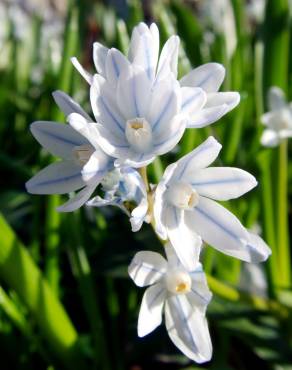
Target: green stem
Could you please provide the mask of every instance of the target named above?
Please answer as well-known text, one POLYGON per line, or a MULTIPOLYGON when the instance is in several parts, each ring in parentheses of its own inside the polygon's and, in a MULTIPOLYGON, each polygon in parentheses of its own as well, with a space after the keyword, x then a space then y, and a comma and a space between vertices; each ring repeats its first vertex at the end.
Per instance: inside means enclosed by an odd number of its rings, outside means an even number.
POLYGON ((290 256, 289 238, 288 219, 288 207, 287 184, 288 176, 287 172, 288 164, 287 139, 279 145, 278 160, 278 196, 277 203, 278 211, 277 215, 278 229, 278 245, 279 265, 282 278, 281 284, 283 288, 289 288, 291 283, 290 256))
POLYGON ((262 199, 263 209, 262 216, 263 214, 263 224, 264 228, 263 231, 264 237, 266 241, 272 250, 272 254, 268 261, 269 271, 270 275, 270 279, 272 282, 272 289, 278 288, 280 279, 279 274, 278 253, 276 241, 275 226, 274 219, 275 221, 274 208, 273 195, 271 171, 271 153, 267 151, 263 153, 258 162, 261 169, 261 180, 260 182, 262 199))
POLYGON ((85 369, 82 358, 79 350, 77 333, 63 306, 56 296, 29 254, 26 249, 18 239, 2 215, 0 213, 0 246, 0 278, 15 291, 27 306, 37 323, 44 337, 54 353, 65 364, 68 369, 85 369))

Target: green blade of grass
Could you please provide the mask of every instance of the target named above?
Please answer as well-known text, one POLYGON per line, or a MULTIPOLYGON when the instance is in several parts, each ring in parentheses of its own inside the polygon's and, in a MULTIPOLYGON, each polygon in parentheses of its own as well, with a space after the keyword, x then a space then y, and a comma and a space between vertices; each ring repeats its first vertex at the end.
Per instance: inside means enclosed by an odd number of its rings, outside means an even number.
POLYGON ((43 277, 41 272, 28 253, 26 249, 18 239, 11 227, 7 223, 3 216, 0 213, 0 275, 2 280, 12 288, 16 292, 26 305, 39 326, 44 337, 54 352, 68 368, 81 369, 84 364, 78 347, 78 335, 73 325, 64 308, 47 282, 43 277))

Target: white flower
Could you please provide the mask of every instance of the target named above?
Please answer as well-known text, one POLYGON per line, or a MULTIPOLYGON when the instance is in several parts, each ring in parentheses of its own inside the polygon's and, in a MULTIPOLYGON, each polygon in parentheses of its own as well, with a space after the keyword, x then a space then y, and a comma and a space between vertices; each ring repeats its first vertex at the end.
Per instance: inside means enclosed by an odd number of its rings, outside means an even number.
POLYGON ((166 326, 169 336, 175 345, 189 358, 199 363, 205 362, 210 360, 212 355, 212 347, 207 322, 205 316, 206 308, 212 297, 207 285, 206 278, 201 265, 198 261, 193 270, 186 270, 180 263, 176 256, 170 243, 165 248, 168 258, 168 262, 158 253, 147 251, 137 252, 128 269, 129 274, 137 286, 142 287, 152 285, 145 290, 140 310, 138 322, 138 336, 142 337, 148 334, 161 324, 162 320, 162 314, 164 309, 165 320, 166 326))
POLYGON ((199 9, 203 18, 203 21, 205 21, 205 29, 210 23, 215 33, 220 34, 224 37, 225 44, 226 48, 227 57, 231 59, 236 48, 237 44, 237 39, 236 24, 232 2, 233 1, 227 0, 202 0, 198 2, 199 9))
MULTIPOLYGON (((94 81, 90 90, 92 110, 95 116, 96 122, 100 122, 96 127, 100 135, 98 140, 99 144, 106 153, 118 159, 115 164, 138 168, 146 165, 153 161, 157 155, 161 155, 171 150, 178 142, 182 136, 186 127, 186 119, 181 110, 181 89, 176 79, 171 75, 160 81, 154 87, 148 77, 146 71, 139 66, 129 65, 118 78, 117 87, 115 87, 102 77, 98 75, 94 75, 94 81)), ((199 93, 193 100, 193 104, 197 104, 196 100, 199 99, 199 95, 205 93, 200 89, 199 93)))
POLYGON ((72 192, 77 190, 83 188, 77 195, 58 208, 59 211, 64 212, 72 211, 82 206, 89 198, 106 173, 113 168, 113 159, 103 152, 97 144, 95 128, 90 117, 85 113, 79 105, 63 92, 56 91, 53 95, 56 102, 68 118, 70 125, 61 124, 56 122, 40 121, 31 124, 31 131, 34 136, 42 146, 54 155, 61 157, 62 161, 56 162, 51 164, 42 170, 26 183, 27 191, 34 194, 63 194, 72 192))
MULTIPOLYGON (((172 36, 168 39, 163 48, 158 63, 159 47, 159 31, 156 24, 152 23, 149 28, 145 23, 140 22, 133 30, 127 58, 118 50, 114 48, 109 49, 98 42, 93 43, 93 60, 97 73, 114 85, 117 83, 117 78, 121 72, 121 68, 131 63, 141 67, 146 73, 149 79, 157 81, 166 77, 170 71, 177 77, 177 67, 179 40, 178 36, 172 36)), ((90 85, 93 81, 93 76, 81 66, 76 57, 70 58, 74 66, 90 85)))
POLYGON ((191 89, 198 87, 203 89, 206 94, 206 100, 203 106, 203 109, 189 109, 189 113, 187 125, 187 128, 200 128, 210 124, 218 120, 227 113, 238 105, 240 100, 240 95, 236 92, 218 92, 219 89, 225 77, 225 69, 221 64, 215 63, 207 63, 196 68, 191 71, 180 80, 180 83, 182 87, 183 105, 188 101, 188 96, 191 96, 191 89))
POLYGON ((268 107, 270 111, 262 115, 261 120, 264 126, 266 126, 261 138, 261 144, 267 147, 274 147, 278 145, 283 140, 292 137, 292 107, 291 103, 287 103, 283 92, 280 88, 276 87, 270 87, 268 95, 268 107))
MULTIPOLYGON (((171 36, 167 41, 162 49, 159 59, 159 32, 157 26, 153 23, 149 28, 145 23, 141 23, 134 28, 131 39, 128 55, 128 59, 120 52, 116 48, 109 49, 98 43, 94 43, 93 50, 93 58, 96 69, 96 71, 114 87, 116 87, 118 78, 130 62, 131 63, 143 69, 154 86, 160 81, 168 77, 170 73, 177 79, 177 71, 179 44, 180 41, 178 36, 171 36)), ((205 126, 216 121, 239 104, 240 97, 237 92, 218 92, 225 76, 225 70, 223 66, 217 63, 208 63, 195 69, 190 72, 180 80, 182 100, 182 112, 187 115, 188 119, 187 127, 193 127, 197 128, 205 126), (206 94, 203 94, 199 88, 202 88, 206 94), (200 109, 204 106, 203 110, 200 109)), ((71 59, 74 65, 86 80, 91 84, 93 83, 93 76, 83 69, 75 57, 71 59)))
POLYGON ((241 169, 225 167, 208 167, 218 156, 221 146, 213 137, 209 137, 204 143, 172 165, 168 166, 161 181, 158 185, 155 193, 154 206, 154 214, 156 225, 156 230, 162 239, 169 239, 172 243, 180 260, 187 268, 191 269, 195 266, 199 252, 199 236, 204 241, 225 254, 235 257, 248 262, 259 262, 265 260, 270 255, 270 249, 260 237, 252 234, 245 229, 234 215, 214 200, 224 201, 238 197, 255 187, 257 183, 254 177, 241 169))
POLYGON ((101 183, 102 187, 105 192, 104 198, 96 196, 85 204, 89 206, 100 207, 111 205, 119 207, 121 209, 129 216, 133 232, 139 231, 144 221, 148 222, 147 214, 148 210, 148 204, 146 187, 140 175, 136 170, 129 168, 124 168, 122 169, 115 169, 109 172, 103 179, 101 183), (136 205, 130 214, 124 203, 126 202, 134 202, 136 205))

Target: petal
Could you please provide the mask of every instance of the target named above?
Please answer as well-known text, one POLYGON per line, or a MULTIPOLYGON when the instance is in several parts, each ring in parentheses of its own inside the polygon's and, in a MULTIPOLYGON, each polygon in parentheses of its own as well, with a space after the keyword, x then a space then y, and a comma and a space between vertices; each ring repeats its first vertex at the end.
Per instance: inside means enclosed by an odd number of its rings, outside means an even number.
POLYGON ((204 127, 207 125, 215 122, 239 104, 240 99, 240 95, 236 92, 221 92, 217 93, 211 93, 207 94, 207 100, 205 105, 203 109, 197 113, 190 116, 190 120, 188 126, 188 127, 193 128, 199 128, 204 127))
POLYGON ((140 40, 140 35, 145 32, 148 32, 148 28, 146 24, 144 22, 140 22, 137 26, 134 27, 132 32, 128 54, 128 58, 131 63, 132 63, 135 57, 136 51, 137 51, 140 40))
POLYGON ((212 346, 206 318, 198 309, 192 307, 185 295, 175 295, 167 298, 165 305, 165 315, 166 327, 171 340, 186 356, 198 363, 202 363, 210 360, 212 355, 212 346))
POLYGON ((122 153, 120 158, 118 158, 115 162, 115 166, 118 167, 128 167, 139 168, 144 167, 148 165, 152 162, 154 161, 155 157, 154 155, 150 153, 146 153, 142 154, 134 152, 130 150, 125 155, 122 153))
POLYGON ((165 185, 161 182, 160 182, 157 187, 154 194, 154 208, 155 230, 157 234, 158 234, 161 239, 166 240, 167 238, 167 233, 166 228, 162 221, 162 214, 164 213, 165 209, 165 203, 163 199, 163 195, 166 189, 165 185))
POLYGON ((136 49, 134 52, 133 64, 141 67, 145 72, 149 80, 152 81, 154 78, 158 59, 159 47, 159 32, 156 25, 152 23, 151 28, 151 32, 147 26, 147 31, 145 30, 140 33, 138 40, 136 44, 136 49))
POLYGON ((143 337, 153 331, 157 327, 161 324, 162 320, 162 311, 166 295, 165 285, 162 283, 158 283, 153 286, 148 288, 147 288, 143 296, 143 297, 139 314, 138 323, 138 336, 143 337))
POLYGON ((224 79, 225 75, 225 68, 221 64, 215 63, 207 63, 196 68, 191 71, 180 80, 181 86, 200 87, 206 92, 214 92, 218 91, 224 79))
POLYGON ((186 211, 185 217, 186 225, 200 235, 205 242, 221 252, 247 262, 259 262, 259 256, 256 249, 249 244, 249 235, 247 231, 233 214, 221 205, 207 198, 200 197, 198 205, 191 211, 186 211))
POLYGON ((147 198, 143 198, 137 207, 132 211, 130 220, 132 228, 132 231, 135 232, 139 231, 147 215, 148 209, 148 203, 147 198))
POLYGON ((187 126, 189 128, 202 128, 213 123, 217 121, 228 112, 228 106, 226 105, 222 105, 220 106, 205 108, 201 109, 200 111, 190 117, 187 126))
POLYGON ((208 93, 207 96, 207 101, 205 107, 206 108, 214 107, 222 105, 227 105, 228 107, 228 111, 229 111, 238 105, 240 101, 240 94, 237 92, 218 92, 214 93, 208 93))
POLYGON ((280 140, 278 133, 276 131, 269 129, 265 129, 261 137, 260 141, 263 146, 270 147, 275 147, 279 144, 280 140))
POLYGON ((148 27, 144 22, 140 22, 137 26, 135 26, 132 32, 130 43, 129 51, 128 54, 128 58, 130 62, 133 62, 134 59, 139 45, 141 35, 144 33, 148 33, 149 31, 148 27))
POLYGON ((257 185, 257 181, 252 175, 247 172, 237 168, 225 167, 209 167, 190 174, 187 181, 192 185, 199 194, 213 199, 222 201, 237 198, 249 191, 257 185))
POLYGON ((122 113, 125 120, 132 119, 138 117, 144 117, 148 111, 149 106, 150 102, 151 83, 147 77, 146 73, 142 68, 138 66, 133 65, 128 68, 127 72, 123 73, 120 77, 118 82, 117 91, 117 101, 119 108, 122 113))
POLYGON ((97 139, 98 133, 96 129, 96 125, 92 122, 88 122, 86 118, 81 115, 77 113, 71 113, 67 118, 69 123, 71 127, 90 142, 94 148, 98 148, 99 147, 97 139))
POLYGON ((207 97, 206 93, 201 88, 191 87, 183 87, 181 88, 182 96, 182 112, 191 116, 198 113, 198 112, 204 105, 206 103, 207 97))
POLYGON ((92 109, 97 123, 101 123, 114 133, 119 134, 124 134, 125 128, 125 121, 120 112, 117 106, 115 97, 117 92, 108 84, 104 78, 96 74, 94 77, 93 83, 90 89, 90 97, 92 109))
POLYGON ((95 196, 95 197, 86 202, 86 206, 95 207, 114 206, 120 208, 127 216, 131 216, 130 215, 128 211, 123 204, 121 198, 117 197, 113 197, 110 199, 104 199, 99 196, 95 196))
POLYGON ((126 141, 125 137, 116 135, 107 129, 103 126, 99 124, 96 124, 95 126, 97 133, 98 131, 98 135, 96 138, 98 144, 104 152, 108 154, 110 156, 118 158, 128 158, 129 156, 129 145, 126 141))
POLYGON ((93 81, 93 77, 89 72, 85 70, 79 62, 77 58, 72 56, 71 61, 73 65, 76 69, 81 75, 88 83, 90 85, 91 85, 93 81))
POLYGON ((54 155, 58 156, 65 159, 72 159, 72 151, 75 146, 79 146, 84 144, 88 144, 87 140, 68 125, 53 122, 45 121, 39 121, 33 122, 30 126, 30 130, 37 141, 47 150, 54 155))
POLYGON ((96 150, 91 156, 90 158, 83 168, 81 172, 83 180, 86 182, 91 182, 95 178, 95 182, 99 182, 106 173, 113 168, 113 163, 111 159, 102 151, 100 150, 96 150))
POLYGON ((193 173, 199 169, 205 168, 211 164, 217 157, 222 147, 222 146, 214 137, 210 136, 210 137, 206 139, 203 143, 191 152, 180 159, 177 163, 177 165, 173 175, 173 177, 179 180, 183 178, 187 178, 193 173))
POLYGON ((97 72, 104 77, 105 77, 106 73, 105 74, 106 65, 105 67, 106 61, 106 59, 109 49, 104 46, 98 42, 95 42, 93 45, 93 59, 95 67, 97 72))
POLYGON ((184 267, 189 271, 195 270, 198 260, 201 249, 202 241, 200 237, 191 229, 186 226, 184 219, 184 211, 170 205, 166 211, 165 220, 165 224, 167 229, 167 233, 168 237, 174 248, 179 259, 184 267))
POLYGON ((114 48, 113 48, 108 51, 106 58, 106 62, 105 66, 106 72, 106 80, 114 86, 116 86, 120 75, 128 68, 129 68, 129 62, 122 53, 118 50, 114 48))
POLYGON ((248 243, 248 247, 252 249, 254 252, 254 257, 252 262, 256 263, 266 261, 267 259, 271 254, 271 250, 267 244, 266 244, 262 238, 255 234, 249 232, 248 235, 249 236, 247 241, 248 243))
POLYGON ((58 213, 59 212, 72 212, 76 210, 86 203, 94 191, 97 185, 98 184, 94 183, 87 186, 83 189, 61 206, 57 208, 58 213))
POLYGON ((81 167, 76 165, 74 161, 63 161, 59 162, 56 162, 49 165, 39 172, 31 179, 26 183, 26 188, 29 193, 36 194, 63 194, 71 192, 76 190, 86 185, 82 178, 81 171, 81 167))
POLYGON ((77 113, 84 117, 87 121, 92 121, 91 117, 82 109, 80 105, 73 100, 70 96, 65 93, 61 91, 57 90, 52 93, 54 99, 56 103, 63 112, 64 112, 65 116, 69 116, 72 113, 77 113))
POLYGON ((159 81, 164 79, 168 77, 170 73, 171 72, 176 79, 177 75, 178 55, 179 50, 179 46, 180 40, 178 36, 174 35, 167 40, 162 49, 159 59, 158 67, 157 70, 156 83, 159 81))
POLYGON ((273 86, 273 87, 270 88, 268 92, 268 105, 270 110, 278 110, 284 108, 285 108, 286 104, 287 104, 286 101, 285 96, 283 91, 278 87, 273 86))
POLYGON ((160 136, 155 137, 153 148, 154 148, 156 154, 161 155, 166 153, 173 149, 177 144, 180 140, 184 133, 186 128, 186 123, 187 121, 185 117, 181 115, 176 115, 168 124, 168 126, 164 128, 164 131, 157 130, 157 132, 161 132, 160 136))
POLYGON ((174 116, 178 114, 181 106, 181 91, 179 85, 176 80, 172 78, 168 78, 157 83, 152 93, 151 98, 151 102, 149 110, 147 113, 146 117, 148 121, 151 125, 154 133, 159 136, 164 132, 169 122, 174 116))
POLYGON ((141 287, 154 284, 160 280, 164 275, 167 269, 167 263, 165 259, 158 253, 149 251, 141 251, 136 254, 128 268, 128 272, 130 276, 137 286, 141 287))
POLYGON ((191 290, 187 295, 189 301, 193 307, 197 307, 204 315, 206 311, 206 309, 212 298, 212 294, 208 286, 206 276, 204 272, 200 263, 198 263, 195 269, 190 273, 192 281, 192 285, 191 290))

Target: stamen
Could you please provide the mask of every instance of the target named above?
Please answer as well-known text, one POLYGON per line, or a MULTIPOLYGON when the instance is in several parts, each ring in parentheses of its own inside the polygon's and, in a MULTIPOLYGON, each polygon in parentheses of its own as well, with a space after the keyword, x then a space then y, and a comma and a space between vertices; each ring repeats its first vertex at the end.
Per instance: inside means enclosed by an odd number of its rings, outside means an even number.
POLYGON ((192 188, 191 185, 183 182, 178 182, 171 184, 169 188, 166 193, 166 198, 169 203, 181 209, 190 209, 194 208, 198 204, 199 198, 199 196, 195 189, 192 188))
POLYGON ((72 151, 73 152, 73 156, 76 162, 80 165, 84 166, 89 160, 92 154, 94 153, 95 149, 89 144, 85 144, 83 145, 74 147, 72 151))
POLYGON ((126 132, 125 130, 126 137, 133 150, 139 153, 144 153, 148 151, 152 144, 152 129, 149 123, 143 118, 137 118, 127 121, 126 126, 126 132))
POLYGON ((184 294, 188 293, 191 289, 191 285, 192 283, 190 275, 185 271, 176 269, 174 270, 170 270, 166 275, 166 284, 168 291, 174 294, 184 294))

